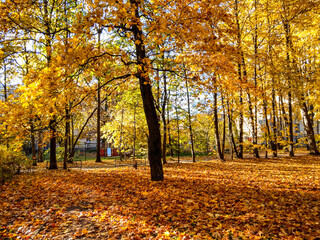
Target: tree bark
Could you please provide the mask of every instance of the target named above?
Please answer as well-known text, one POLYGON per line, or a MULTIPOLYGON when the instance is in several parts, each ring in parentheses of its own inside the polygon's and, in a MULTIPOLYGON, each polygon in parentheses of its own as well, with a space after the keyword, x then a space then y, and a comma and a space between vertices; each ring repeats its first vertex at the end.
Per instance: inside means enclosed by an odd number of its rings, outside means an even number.
MULTIPOLYGON (((266 145, 266 159, 267 157, 268 144, 270 141, 270 143, 272 142, 271 133, 269 125, 268 114, 268 103, 266 99, 264 99, 263 102, 264 115, 265 119, 267 132, 266 145)), ((265 98, 264 94, 263 97, 265 98)))
MULTIPOLYGON (((167 105, 167 109, 166 107, 167 112, 166 110, 167 114, 167 126, 168 138, 170 151, 170 155, 173 159, 174 154, 173 152, 173 148, 171 135, 170 120, 170 113, 169 108, 167 105)), ((169 97, 168 98, 168 104, 166 104, 169 105, 169 97)), ((169 95, 170 97, 170 89, 169 91, 169 95)))
POLYGON ((214 98, 214 107, 213 111, 214 115, 214 120, 215 136, 217 149, 218 155, 220 160, 224 161, 224 155, 221 149, 220 139, 219 126, 218 112, 217 107, 217 93, 216 90, 213 94, 214 98))
POLYGON ((176 118, 177 130, 177 153, 178 163, 180 163, 180 129, 179 122, 178 107, 177 103, 178 97, 178 89, 177 89, 175 101, 176 118))
POLYGON ((239 146, 238 157, 241 159, 243 159, 243 128, 244 121, 243 110, 242 111, 243 104, 242 89, 240 89, 240 100, 239 98, 240 105, 239 122, 239 146))
MULTIPOLYGON (((44 0, 43 3, 44 8, 44 13, 45 37, 46 57, 47 62, 47 66, 50 67, 51 63, 52 55, 52 47, 51 24, 49 6, 48 0, 44 0)), ((56 142, 57 133, 56 132, 56 115, 53 115, 49 122, 50 136, 50 162, 49 169, 58 169, 57 165, 56 150, 57 145, 56 142)), ((56 90, 54 89, 49 89, 54 92, 56 90)), ((51 93, 52 97, 55 93, 51 93)))
POLYGON ((64 156, 63 165, 63 169, 67 169, 67 163, 69 159, 69 151, 68 146, 69 146, 68 142, 70 138, 69 139, 70 127, 70 118, 68 106, 67 106, 65 110, 66 112, 66 116, 65 131, 64 148, 64 156))
MULTIPOLYGON (((233 133, 233 125, 232 114, 232 110, 230 109, 230 105, 229 100, 227 100, 228 114, 228 119, 229 133, 231 144, 230 142, 231 146, 232 149, 231 150, 233 149, 236 154, 237 158, 240 158, 239 154, 237 150, 236 144, 233 133)), ((233 158, 233 150, 232 152, 232 160, 233 158)))
POLYGON ((56 124, 55 117, 53 117, 52 121, 51 119, 49 124, 50 134, 50 160, 49 169, 58 169, 56 155, 56 124))
POLYGON ((293 117, 292 100, 292 95, 291 90, 289 90, 288 97, 288 106, 289 120, 288 125, 289 123, 289 156, 294 156, 294 147, 293 130, 293 117))
POLYGON ((36 152, 35 139, 35 133, 33 120, 31 118, 31 124, 30 122, 31 128, 31 138, 32 154, 32 158, 33 164, 31 165, 36 166, 37 166, 36 152))
POLYGON ((190 102, 189 90, 188 81, 186 74, 186 69, 185 71, 185 80, 186 84, 187 98, 188 114, 188 125, 190 137, 191 145, 191 151, 192 161, 195 162, 196 162, 195 158, 194 149, 194 143, 192 127, 191 115, 190 102))
POLYGON ((165 164, 167 163, 166 158, 166 151, 167 133, 167 128, 166 113, 167 95, 167 77, 165 71, 163 74, 163 93, 164 95, 162 105, 161 114, 163 125, 163 133, 162 150, 162 154, 163 164, 165 164))
POLYGON ((290 40, 291 42, 290 35, 290 27, 289 22, 285 19, 283 19, 283 26, 285 31, 286 45, 286 51, 287 71, 288 89, 289 87, 288 94, 288 112, 289 116, 288 116, 289 136, 289 156, 294 156, 293 137, 293 115, 292 110, 293 112, 292 105, 292 81, 291 77, 290 54, 290 40))
POLYGON ((42 139, 42 132, 43 131, 39 130, 38 135, 38 160, 36 161, 41 162, 43 162, 43 154, 42 139))
POLYGON ((272 87, 272 129, 271 144, 271 148, 273 153, 273 157, 277 157, 277 129, 276 112, 276 104, 275 91, 273 85, 272 87))
POLYGON ((314 155, 320 155, 315 138, 315 136, 313 126, 313 122, 309 113, 307 105, 305 101, 303 100, 302 106, 302 110, 304 115, 305 121, 305 129, 307 134, 308 142, 310 149, 310 153, 314 155))
POLYGON ((145 114, 149 131, 148 140, 148 157, 150 166, 151 174, 151 181, 162 181, 164 178, 163 174, 163 170, 161 158, 161 139, 160 126, 159 121, 154 103, 154 98, 152 92, 151 81, 149 77, 148 67, 147 65, 148 59, 146 55, 143 33, 139 26, 141 26, 141 22, 139 14, 139 1, 133 0, 129 0, 134 9, 134 17, 135 23, 132 23, 131 30, 134 36, 134 40, 135 44, 138 69, 136 75, 139 80, 140 88, 143 104, 145 114))
MULTIPOLYGON (((97 81, 98 79, 97 99, 97 128, 96 132, 97 136, 97 142, 96 149, 97 147, 96 158, 96 162, 102 162, 101 159, 100 153, 101 135, 101 94, 100 83, 100 79, 98 76, 97 81)), ((99 53, 100 51, 100 43, 101 29, 99 29, 98 32, 98 43, 99 53)))
MULTIPOLYGON (((7 72, 6 59, 2 60, 4 61, 4 86, 3 84, 4 90, 4 101, 7 102, 8 95, 7 90, 7 72)), ((8 136, 6 136, 6 141, 5 139, 6 144, 6 148, 9 149, 9 140, 8 136)), ((6 124, 5 128, 6 134, 8 134, 8 125, 6 124)))
POLYGON ((235 0, 235 13, 237 29, 237 38, 238 58, 238 76, 240 83, 240 92, 239 101, 240 105, 239 116, 239 150, 237 156, 242 159, 243 157, 243 124, 244 120, 243 113, 243 90, 241 86, 242 82, 242 69, 241 71, 242 65, 242 61, 241 55, 242 57, 241 40, 241 31, 239 17, 239 4, 238 0, 235 0))
POLYGON ((123 146, 122 147, 123 134, 123 125, 124 111, 124 107, 122 106, 121 114, 120 129, 120 134, 119 145, 118 150, 120 158, 120 160, 121 162, 124 155, 125 157, 125 150, 123 146), (123 153, 120 152, 122 152, 122 148, 123 148, 123 153))
MULTIPOLYGON (((255 19, 254 38, 254 83, 255 89, 257 89, 257 85, 258 77, 257 73, 258 57, 258 39, 257 12, 257 0, 254 1, 255 13, 255 19)), ((259 151, 257 147, 258 141, 257 121, 257 112, 258 114, 257 107, 258 109, 257 103, 257 99, 255 95, 254 100, 255 98, 254 105, 254 113, 253 115, 253 110, 251 107, 252 121, 253 139, 252 139, 254 147, 253 146, 253 151, 254 157, 259 158, 260 158, 259 153, 259 151)), ((251 104, 251 102, 249 102, 249 107, 251 104)))

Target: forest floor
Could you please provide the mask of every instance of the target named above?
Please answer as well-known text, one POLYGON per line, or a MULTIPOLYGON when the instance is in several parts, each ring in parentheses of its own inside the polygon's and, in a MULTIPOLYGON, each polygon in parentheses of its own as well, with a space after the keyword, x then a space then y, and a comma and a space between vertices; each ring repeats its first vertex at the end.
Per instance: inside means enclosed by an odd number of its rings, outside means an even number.
POLYGON ((165 181, 161 182, 151 182, 149 166, 139 166, 137 170, 132 167, 114 168, 97 168, 91 171, 82 171, 77 169, 48 171, 48 170, 27 172, 15 177, 12 181, 0 186, 0 239, 320 239, 320 157, 305 155, 302 156, 261 159, 236 159, 223 162, 216 160, 185 163, 191 159, 182 159, 184 163, 169 163, 164 166, 165 181))

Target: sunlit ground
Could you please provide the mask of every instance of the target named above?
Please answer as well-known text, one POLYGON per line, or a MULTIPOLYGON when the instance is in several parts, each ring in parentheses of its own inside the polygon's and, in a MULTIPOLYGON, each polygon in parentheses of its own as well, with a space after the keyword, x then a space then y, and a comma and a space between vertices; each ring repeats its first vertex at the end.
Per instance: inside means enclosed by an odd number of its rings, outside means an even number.
POLYGON ((165 181, 151 183, 148 166, 140 166, 136 171, 132 166, 113 169, 96 168, 89 171, 72 169, 68 171, 61 170, 53 171, 35 171, 17 176, 12 182, 0 187, 0 238, 40 239, 210 239, 313 239, 320 236, 320 157, 308 156, 300 156, 292 158, 285 157, 274 159, 250 159, 222 162, 215 160, 196 163, 170 163, 165 166, 165 181))

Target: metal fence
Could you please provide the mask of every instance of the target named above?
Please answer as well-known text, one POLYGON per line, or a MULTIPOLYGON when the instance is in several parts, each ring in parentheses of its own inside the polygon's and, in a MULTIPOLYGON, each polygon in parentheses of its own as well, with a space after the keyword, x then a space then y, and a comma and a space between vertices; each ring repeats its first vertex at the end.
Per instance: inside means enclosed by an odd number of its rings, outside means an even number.
MULTIPOLYGON (((96 143, 80 143, 75 148, 74 156, 71 162, 68 163, 68 168, 81 168, 79 169, 88 168, 107 168, 129 166, 145 166, 147 163, 147 159, 146 155, 137 155, 133 160, 133 156, 125 158, 120 158, 116 149, 106 148, 101 145, 100 153, 101 163, 95 163, 97 155, 97 148, 96 143)), ((58 166, 59 168, 63 166, 64 149, 59 147, 57 149, 57 154, 58 166)), ((44 160, 46 161, 46 167, 49 168, 49 163, 50 149, 46 149, 44 156, 44 160)))

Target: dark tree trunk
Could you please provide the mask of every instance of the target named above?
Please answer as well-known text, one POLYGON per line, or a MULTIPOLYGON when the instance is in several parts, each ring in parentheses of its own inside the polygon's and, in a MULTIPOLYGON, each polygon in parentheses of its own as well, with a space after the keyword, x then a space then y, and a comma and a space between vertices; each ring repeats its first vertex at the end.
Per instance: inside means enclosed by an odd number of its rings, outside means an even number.
MULTIPOLYGON (((98 82, 97 97, 97 133, 97 144, 96 149, 97 147, 96 158, 96 162, 102 162, 101 159, 100 153, 101 141, 101 95, 100 82, 100 78, 97 78, 98 82)), ((98 32, 98 43, 99 53, 100 51, 100 43, 101 29, 99 29, 98 32)))
POLYGON ((270 115, 272 130, 270 142, 271 148, 273 155, 273 157, 277 157, 277 138, 278 134, 277 129, 277 125, 276 116, 277 118, 276 111, 276 107, 275 86, 275 79, 274 75, 275 69, 273 61, 273 53, 272 48, 273 44, 271 40, 272 38, 271 33, 272 27, 270 21, 270 16, 269 5, 267 1, 266 5, 268 14, 267 13, 268 33, 268 39, 269 37, 268 44, 268 48, 267 55, 269 56, 270 60, 271 69, 272 89, 272 112, 270 115))
MULTIPOLYGON (((64 148, 64 152, 63 169, 67 170, 67 163, 69 160, 69 152, 70 154, 69 148, 70 144, 69 143, 70 139, 69 134, 70 136, 70 118, 69 111, 68 94, 66 97, 65 116, 66 120, 65 125, 65 129, 64 148)), ((68 11, 67 0, 64 0, 64 19, 66 31, 65 32, 65 36, 64 43, 65 41, 65 46, 68 46, 69 31, 68 26, 68 11)), ((67 47, 66 49, 66 53, 68 51, 67 47)))
MULTIPOLYGON (((171 135, 170 120, 170 115, 169 108, 167 105, 166 111, 167 109, 167 127, 168 137, 170 152, 170 156, 173 158, 174 155, 173 150, 172 140, 171 135)), ((168 98, 168 104, 169 106, 169 97, 168 98)), ((169 91, 169 95, 170 97, 170 89, 169 91)))
POLYGON ((189 91, 188 80, 186 74, 186 69, 185 72, 185 80, 186 84, 187 98, 188 114, 188 123, 191 145, 191 149, 192 161, 195 162, 196 162, 195 158, 194 149, 194 143, 193 134, 191 118, 190 100, 189 91))
POLYGON ((233 125, 232 114, 232 110, 230 108, 230 104, 228 99, 227 103, 228 111, 228 119, 229 133, 231 144, 230 142, 231 146, 232 154, 232 160, 233 158, 233 149, 236 154, 237 158, 240 158, 239 155, 235 141, 233 133, 233 125))
POLYGON ((248 102, 250 118, 251 122, 252 136, 253 150, 253 154, 255 158, 260 158, 258 149, 255 145, 257 144, 255 130, 256 132, 255 121, 254 115, 253 108, 251 101, 251 96, 248 92, 248 102))
POLYGON ((71 126, 69 138, 69 163, 73 163, 73 160, 75 152, 75 144, 76 146, 74 136, 75 136, 74 133, 74 124, 73 115, 71 115, 70 117, 71 122, 71 126))
POLYGON ((136 109, 138 105, 138 101, 134 106, 134 130, 133 145, 133 161, 135 161, 136 155, 136 109))
POLYGON ((166 151, 167 133, 167 128, 166 113, 167 95, 167 77, 165 71, 163 74, 163 92, 164 94, 163 101, 162 105, 161 114, 163 125, 163 135, 162 148, 162 152, 163 164, 165 164, 167 163, 166 158, 166 151))
POLYGON ((290 140, 289 147, 289 156, 294 156, 294 150, 293 127, 293 117, 292 100, 292 96, 291 91, 289 91, 288 96, 288 104, 289 110, 288 108, 289 116, 289 123, 288 121, 289 127, 289 142, 290 140))
POLYGON ((222 140, 221 151, 224 157, 225 152, 226 136, 226 116, 224 103, 224 99, 222 97, 223 116, 223 131, 222 140))
MULTIPOLYGON (((258 35, 257 28, 258 30, 257 21, 257 9, 258 5, 257 4, 257 0, 254 1, 255 13, 255 22, 254 41, 254 83, 255 89, 257 89, 257 85, 258 77, 257 71, 258 59, 257 60, 258 52, 258 35)), ((258 142, 257 123, 257 99, 255 95, 254 100, 255 98, 254 105, 254 114, 253 112, 253 108, 251 107, 252 122, 253 138, 252 140, 254 145, 253 150, 254 157, 259 158, 260 158, 259 153, 259 151, 257 147, 258 142)), ((249 104, 249 108, 250 108, 251 102, 250 100, 249 104)))
POLYGON ((135 10, 134 13, 134 20, 137 22, 132 24, 131 30, 134 36, 134 40, 135 44, 138 68, 136 76, 139 80, 141 94, 143 102, 143 105, 149 131, 148 140, 148 156, 151 172, 151 181, 162 181, 164 178, 163 174, 163 170, 161 158, 161 139, 160 126, 159 121, 154 103, 154 98, 152 92, 151 81, 149 77, 147 58, 145 48, 143 35, 142 30, 138 27, 142 24, 140 23, 139 8, 139 1, 134 0, 130 0, 130 2, 133 6, 135 10))
MULTIPOLYGON (((247 87, 248 104, 250 119, 251 126, 252 132, 253 153, 254 157, 259 158, 260 158, 258 150, 259 149, 255 146, 257 143, 255 120, 255 115, 254 115, 252 102, 251 95, 248 88, 247 87)), ((243 73, 243 77, 246 82, 247 80, 247 72, 246 68, 244 55, 242 49, 241 51, 242 65, 243 73)), ((255 67, 255 76, 254 74, 255 81, 256 83, 256 65, 255 67)))
MULTIPOLYGON (((43 3, 44 17, 45 33, 45 39, 46 55, 47 65, 49 68, 51 64, 52 54, 52 40, 50 12, 49 8, 49 4, 48 0, 44 0, 43 3)), ((58 169, 56 155, 56 146, 57 148, 56 139, 57 135, 56 130, 56 117, 54 114, 50 120, 49 124, 50 134, 50 160, 49 169, 58 169)), ((54 95, 54 93, 56 89, 49 89, 52 91, 51 96, 52 98, 54 95)))
POLYGON ((42 132, 43 131, 39 130, 38 135, 38 160, 36 161, 41 162, 43 162, 43 154, 42 139, 42 132))
POLYGON ((286 112, 283 101, 283 97, 281 93, 280 95, 280 99, 279 104, 280 105, 279 107, 281 108, 282 116, 280 116, 280 119, 282 120, 283 118, 283 122, 281 121, 280 124, 280 131, 284 132, 283 131, 285 128, 285 135, 281 138, 287 141, 289 141, 289 134, 287 128, 288 130, 289 124, 289 119, 286 112))
POLYGON ((242 54, 241 44, 242 40, 240 23, 239 18, 239 1, 235 0, 234 4, 235 8, 235 13, 237 29, 237 45, 239 57, 238 58, 238 76, 240 83, 240 94, 239 101, 240 105, 239 120, 239 150, 237 156, 237 157, 242 159, 243 157, 243 124, 244 120, 243 113, 243 90, 241 86, 242 82, 242 62, 240 57, 242 54))
POLYGON ((244 118, 242 110, 243 102, 242 93, 242 89, 240 89, 240 98, 239 103, 240 101, 240 106, 241 110, 240 108, 239 121, 239 146, 238 157, 241 159, 243 159, 243 130, 244 118))
POLYGON ((67 163, 69 159, 69 152, 68 145, 69 147, 68 140, 69 142, 70 125, 70 117, 68 107, 66 107, 66 116, 65 131, 64 148, 64 156, 63 165, 63 169, 67 169, 67 163))
POLYGON ((32 154, 32 158, 33 164, 31 165, 36 166, 37 166, 36 152, 35 139, 35 134, 33 120, 31 120, 31 138, 32 154))
POLYGON ((269 141, 270 143, 272 142, 271 137, 269 124, 268 115, 268 105, 267 100, 264 100, 263 103, 264 114, 266 125, 267 132, 266 145, 266 159, 267 157, 267 153, 268 145, 269 141))
POLYGON ((277 157, 277 129, 276 112, 276 104, 275 91, 273 86, 272 88, 272 129, 271 144, 271 148, 273 153, 273 157, 277 157))
POLYGON ((313 126, 313 122, 308 110, 307 104, 306 103, 303 98, 302 109, 305 120, 305 129, 307 134, 308 142, 310 149, 310 153, 316 155, 320 155, 320 153, 317 147, 317 143, 316 143, 314 131, 313 126))
MULTIPOLYGON (((6 63, 4 58, 3 62, 4 60, 4 86, 3 84, 4 92, 4 101, 7 102, 7 97, 8 99, 7 92, 7 68, 6 63)), ((6 139, 6 148, 9 149, 9 140, 7 136, 6 139)), ((8 125, 6 123, 5 129, 7 135, 8 132, 8 125)))
MULTIPOLYGON (((54 120, 50 120, 49 126, 50 132, 50 160, 49 169, 58 169, 56 155, 56 121, 54 120)), ((55 117, 52 118, 55 119, 55 117)))
POLYGON ((98 80, 98 84, 97 99, 97 132, 96 131, 97 137, 97 142, 96 149, 97 147, 96 158, 96 162, 101 162, 100 150, 101 136, 101 107, 100 86, 100 80, 98 80))
POLYGON ((220 138, 219 127, 218 111, 217 108, 217 92, 215 92, 213 93, 214 97, 214 107, 213 111, 214 115, 214 120, 215 136, 217 149, 218 155, 220 160, 224 161, 224 156, 222 151, 221 150, 220 138))
POLYGON ((124 160, 123 159, 123 155, 125 158, 125 149, 122 145, 123 135, 123 127, 124 111, 124 107, 122 106, 121 114, 120 129, 120 136, 118 150, 120 158, 120 161, 124 160), (123 148, 123 152, 122 150, 123 148))
POLYGON ((177 152, 178 164, 180 161, 180 133, 179 118, 177 101, 178 99, 178 89, 177 89, 175 101, 176 118, 177 130, 177 152))
MULTIPOLYGON (((289 117, 288 115, 289 135, 289 156, 294 156, 293 137, 293 123, 292 94, 292 83, 291 70, 291 66, 290 61, 291 63, 290 54, 290 43, 291 39, 290 34, 290 26, 289 22, 285 19, 283 19, 283 26, 285 31, 286 43, 286 58, 287 70, 286 74, 288 87, 289 88, 288 95, 288 111, 289 117)), ((285 11, 285 5, 284 7, 283 5, 284 9, 285 11)))

